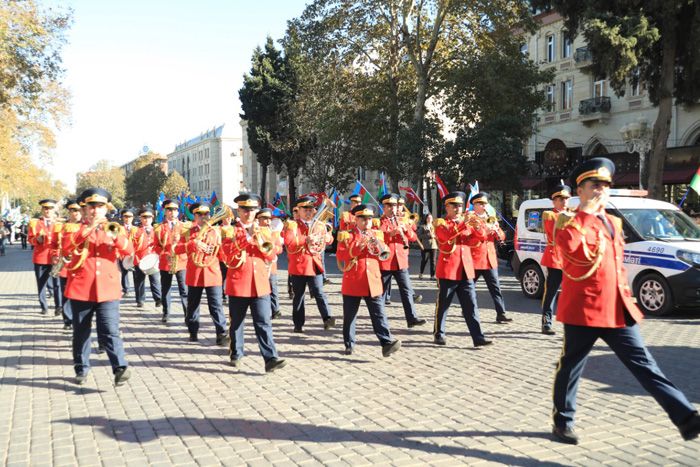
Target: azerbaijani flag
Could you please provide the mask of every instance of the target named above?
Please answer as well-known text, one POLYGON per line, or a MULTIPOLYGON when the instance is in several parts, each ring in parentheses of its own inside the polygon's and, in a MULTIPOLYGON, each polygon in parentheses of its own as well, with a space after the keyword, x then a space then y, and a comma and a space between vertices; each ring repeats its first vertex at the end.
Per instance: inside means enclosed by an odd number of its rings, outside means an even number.
POLYGON ((358 180, 352 193, 354 195, 355 195, 359 194, 362 198, 361 204, 368 204, 372 200, 371 195, 359 180, 358 180))
POLYGON ((699 194, 700 194, 700 168, 699 166, 695 174, 691 180, 689 186, 691 188, 699 194))
POLYGON ((217 197, 215 190, 214 190, 209 200, 210 205, 211 203, 212 208, 215 208, 221 204, 217 197))
POLYGON ((377 194, 377 200, 381 199, 381 197, 389 193, 388 189, 386 185, 386 180, 384 172, 381 172, 380 177, 380 185, 379 190, 377 194))
POLYGON ((156 220, 157 223, 161 223, 163 221, 164 215, 163 202, 165 201, 165 197, 164 192, 161 191, 159 195, 158 202, 157 200, 156 213, 157 213, 156 220))

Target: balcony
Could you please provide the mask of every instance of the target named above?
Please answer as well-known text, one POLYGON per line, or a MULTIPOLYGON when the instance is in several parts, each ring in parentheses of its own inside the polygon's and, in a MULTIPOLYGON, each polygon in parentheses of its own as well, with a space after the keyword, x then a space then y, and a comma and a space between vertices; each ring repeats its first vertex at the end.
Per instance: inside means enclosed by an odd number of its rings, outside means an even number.
POLYGON ((601 96, 582 100, 579 105, 579 114, 581 122, 591 122, 598 121, 605 122, 609 115, 611 108, 611 98, 606 96, 601 96))
POLYGON ((574 60, 577 67, 581 67, 590 66, 592 63, 592 59, 593 59, 591 51, 586 47, 577 48, 574 54, 574 60))

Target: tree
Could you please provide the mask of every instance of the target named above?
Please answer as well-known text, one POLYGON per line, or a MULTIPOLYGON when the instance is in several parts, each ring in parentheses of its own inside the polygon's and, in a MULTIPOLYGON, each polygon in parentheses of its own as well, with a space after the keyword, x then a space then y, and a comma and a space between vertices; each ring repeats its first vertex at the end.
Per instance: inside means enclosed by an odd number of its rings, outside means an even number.
POLYGON ((592 72, 600 76, 607 76, 612 87, 618 95, 624 95, 626 84, 637 69, 639 78, 647 87, 650 99, 659 109, 652 136, 652 148, 648 163, 647 187, 652 198, 664 199, 663 170, 667 153, 667 143, 671 125, 673 98, 680 104, 692 105, 700 100, 700 6, 696 0, 658 0, 643 2, 636 0, 620 0, 613 2, 602 0, 538 0, 536 6, 553 6, 564 16, 567 30, 573 35, 582 32, 594 57, 592 72))
POLYGON ((134 171, 125 179, 126 197, 132 206, 143 206, 147 204, 156 202, 160 192, 168 176, 162 171, 159 159, 157 154, 150 152, 147 154, 139 157, 134 164, 134 171))
POLYGON ((247 131, 248 142, 262 168, 262 173, 260 189, 260 196, 266 199, 266 186, 268 166, 272 163, 273 157, 272 139, 273 133, 277 132, 277 122, 285 91, 285 84, 282 80, 282 69, 283 63, 281 53, 275 46, 272 38, 268 36, 264 49, 256 48, 253 53, 250 73, 244 74, 243 86, 239 91, 239 97, 243 112, 240 117, 247 122, 247 131))
POLYGON ((80 195, 85 189, 93 187, 100 187, 110 192, 112 196, 112 204, 118 209, 124 207, 125 192, 125 176, 122 169, 113 165, 107 160, 100 160, 86 172, 77 174, 76 195, 80 195))
POLYGON ((169 199, 174 199, 182 193, 186 193, 190 191, 187 181, 182 176, 177 170, 172 170, 165 181, 160 191, 164 193, 165 197, 169 199))

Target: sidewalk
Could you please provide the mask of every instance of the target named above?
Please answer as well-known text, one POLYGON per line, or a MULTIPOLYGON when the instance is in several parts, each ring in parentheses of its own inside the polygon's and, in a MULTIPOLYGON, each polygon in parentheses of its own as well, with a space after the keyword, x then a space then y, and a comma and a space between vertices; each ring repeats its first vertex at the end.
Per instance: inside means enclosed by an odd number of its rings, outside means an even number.
MULTIPOLYGON (((514 278, 502 271, 506 303, 515 321, 509 325, 497 325, 492 303, 482 282, 478 288, 484 332, 497 341, 492 347, 474 350, 461 315, 453 304, 448 320, 447 347, 433 346, 431 333, 435 293, 432 281, 414 279, 414 286, 426 297, 417 311, 431 322, 429 327, 406 329, 396 286, 393 305, 388 308, 392 332, 403 341, 403 349, 389 358, 383 358, 364 305, 359 313, 357 353, 344 356, 341 330, 324 331, 315 305, 307 299, 307 334, 292 334, 290 301, 282 294, 283 319, 272 322, 279 351, 289 362, 288 367, 266 376, 249 317, 246 330, 246 356, 239 374, 227 365, 227 351, 216 346, 213 325, 204 311, 199 343, 189 343, 180 308, 175 308, 176 319, 164 326, 150 300, 144 309, 136 309, 133 293, 122 304, 122 331, 133 376, 126 385, 115 389, 106 355, 92 354, 93 368, 84 387, 74 386, 70 336, 62 332, 60 318, 39 315, 30 253, 13 244, 0 260, 0 429, 0 462, 4 465, 60 466, 173 465, 518 465, 698 465, 700 441, 684 442, 665 414, 602 343, 591 354, 579 392, 578 432, 583 442, 576 447, 550 441, 551 387, 554 367, 561 348, 561 327, 553 338, 539 333, 538 302, 524 299, 514 278)), ((696 317, 648 320, 641 329, 660 366, 693 403, 700 406, 700 314, 696 317)), ((335 316, 342 316, 339 275, 331 273, 329 300, 335 316)), ((280 271, 280 290, 286 293, 286 271, 280 271)))

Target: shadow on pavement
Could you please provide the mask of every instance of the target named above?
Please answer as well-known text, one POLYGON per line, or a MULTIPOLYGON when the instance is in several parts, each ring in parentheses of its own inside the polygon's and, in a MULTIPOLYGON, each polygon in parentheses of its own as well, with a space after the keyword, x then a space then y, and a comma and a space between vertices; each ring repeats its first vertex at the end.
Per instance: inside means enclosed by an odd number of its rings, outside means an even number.
POLYGON ((53 377, 45 379, 37 378, 25 378, 5 377, 0 380, 0 385, 24 386, 31 388, 43 388, 47 389, 60 390, 78 395, 83 395, 100 393, 104 393, 104 390, 95 389, 83 386, 78 386, 73 383, 73 379, 68 377, 53 377))
POLYGON ((564 464, 540 461, 536 459, 509 454, 494 453, 485 450, 458 446, 445 446, 419 440, 426 437, 435 438, 502 437, 551 439, 550 434, 543 432, 492 431, 371 431, 342 429, 330 426, 324 426, 300 423, 218 418, 197 419, 182 417, 175 417, 158 420, 154 419, 125 421, 108 419, 104 417, 84 417, 60 420, 55 423, 63 423, 98 427, 105 434, 121 442, 145 443, 163 436, 203 436, 302 442, 329 443, 354 442, 375 445, 383 445, 395 448, 417 450, 425 452, 477 458, 513 466, 559 466, 564 464), (156 432, 154 427, 165 427, 163 435, 156 432))

